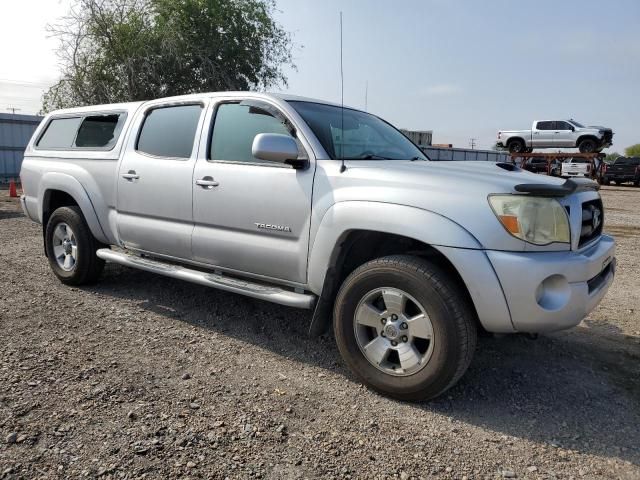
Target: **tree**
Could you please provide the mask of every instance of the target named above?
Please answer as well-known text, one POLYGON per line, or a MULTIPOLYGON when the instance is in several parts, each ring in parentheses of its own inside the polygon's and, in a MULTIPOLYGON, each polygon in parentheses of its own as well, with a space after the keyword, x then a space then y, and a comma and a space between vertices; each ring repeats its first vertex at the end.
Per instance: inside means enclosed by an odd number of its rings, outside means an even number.
POLYGON ((62 65, 62 78, 43 95, 43 112, 72 106, 133 101, 207 91, 264 89, 286 83, 283 66, 292 66, 291 37, 274 19, 275 0, 75 0, 67 17, 49 30, 60 39, 59 54, 62 65))
POLYGON ((627 157, 640 157, 640 144, 635 144, 625 149, 625 153, 627 157))
POLYGON ((618 152, 613 152, 607 154, 604 159, 604 162, 608 164, 614 163, 617 158, 621 156, 618 152))

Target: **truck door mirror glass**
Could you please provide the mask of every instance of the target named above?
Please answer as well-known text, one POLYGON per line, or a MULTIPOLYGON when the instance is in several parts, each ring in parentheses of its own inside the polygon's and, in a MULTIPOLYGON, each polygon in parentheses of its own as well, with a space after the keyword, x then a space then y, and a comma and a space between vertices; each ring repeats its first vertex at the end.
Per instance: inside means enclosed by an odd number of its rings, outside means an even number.
POLYGON ((298 147, 296 141, 290 136, 282 134, 268 133, 262 133, 255 136, 252 145, 252 155, 257 159, 288 164, 296 168, 302 168, 308 164, 306 159, 298 160, 298 147))

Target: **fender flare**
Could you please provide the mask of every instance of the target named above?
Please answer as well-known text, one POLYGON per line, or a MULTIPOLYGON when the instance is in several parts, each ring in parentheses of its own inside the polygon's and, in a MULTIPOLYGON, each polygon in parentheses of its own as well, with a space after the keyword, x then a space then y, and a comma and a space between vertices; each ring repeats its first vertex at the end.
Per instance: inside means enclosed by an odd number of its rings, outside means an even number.
POLYGON ((48 172, 43 175, 39 185, 38 196, 38 211, 39 221, 46 227, 43 222, 44 218, 44 206, 49 197, 47 193, 50 190, 58 190, 66 193, 74 199, 80 208, 89 228, 96 239, 103 243, 108 244, 109 242, 101 225, 94 207, 86 191, 80 182, 72 176, 64 173, 54 172, 48 172))
POLYGON ((311 291, 317 294, 321 294, 327 270, 333 265, 343 239, 353 230, 366 230, 399 235, 417 240, 434 247, 443 246, 470 249, 481 249, 482 245, 475 237, 460 225, 448 218, 434 212, 410 206, 389 203, 365 201, 346 201, 333 204, 325 213, 313 238, 313 243, 310 247, 308 267, 308 284, 311 291))
POLYGON ((431 211, 403 205, 362 201, 348 201, 334 204, 324 215, 314 237, 313 244, 310 248, 308 284, 310 290, 320 296, 309 332, 312 336, 322 333, 329 324, 333 307, 332 300, 322 293, 326 276, 335 270, 333 266, 339 253, 341 244, 350 232, 356 230, 365 230, 396 234, 422 242, 438 250, 455 268, 465 284, 481 323, 488 331, 508 333, 515 331, 502 285, 480 242, 468 231, 453 220, 431 211))

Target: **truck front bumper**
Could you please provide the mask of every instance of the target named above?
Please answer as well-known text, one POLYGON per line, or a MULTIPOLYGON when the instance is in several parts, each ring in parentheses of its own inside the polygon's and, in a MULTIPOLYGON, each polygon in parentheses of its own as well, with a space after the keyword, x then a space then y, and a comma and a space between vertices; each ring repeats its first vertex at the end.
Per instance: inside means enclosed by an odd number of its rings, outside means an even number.
POLYGON ((487 255, 500 281, 510 313, 513 326, 519 332, 535 333, 548 332, 570 328, 580 323, 601 301, 614 279, 616 263, 615 256, 615 244, 613 238, 604 234, 596 243, 580 251, 562 252, 518 252, 486 251, 487 255))

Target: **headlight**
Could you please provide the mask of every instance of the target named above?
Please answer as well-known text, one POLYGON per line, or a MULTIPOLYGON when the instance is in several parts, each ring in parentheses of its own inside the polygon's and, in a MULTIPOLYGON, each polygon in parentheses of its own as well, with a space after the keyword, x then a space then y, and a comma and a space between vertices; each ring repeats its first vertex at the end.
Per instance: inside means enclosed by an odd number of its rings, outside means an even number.
POLYGON ((570 243, 570 231, 568 214, 562 205, 555 199, 542 197, 534 197, 522 195, 489 195, 489 202, 491 207, 504 228, 512 235, 527 242, 537 245, 545 245, 555 242, 570 243))

